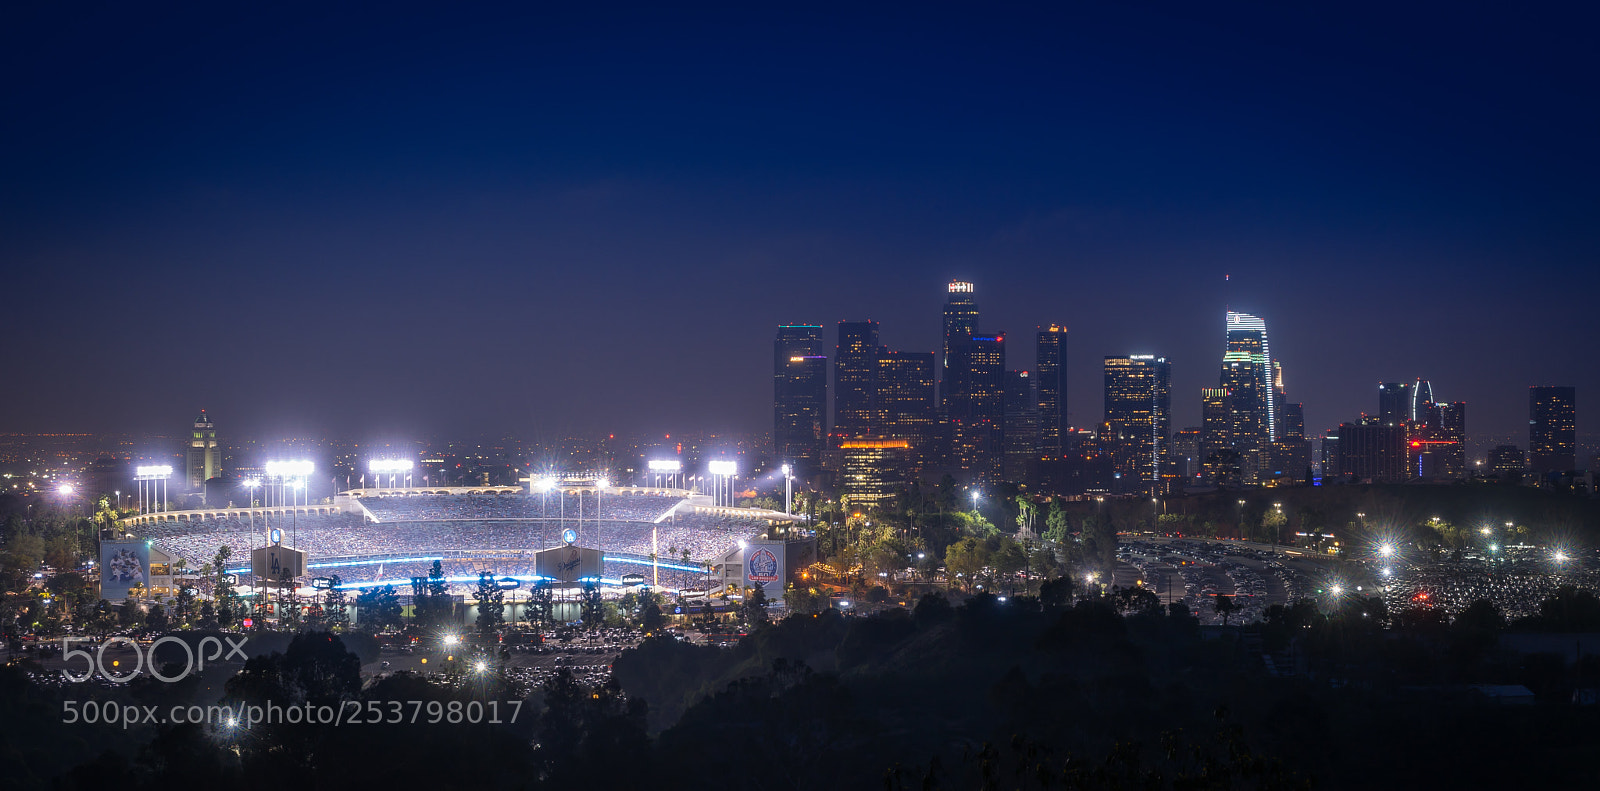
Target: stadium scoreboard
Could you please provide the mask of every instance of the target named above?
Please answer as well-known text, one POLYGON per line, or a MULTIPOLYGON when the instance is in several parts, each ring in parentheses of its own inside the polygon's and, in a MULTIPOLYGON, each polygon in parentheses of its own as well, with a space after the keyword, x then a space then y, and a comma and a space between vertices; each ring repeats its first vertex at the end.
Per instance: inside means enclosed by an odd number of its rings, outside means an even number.
POLYGON ((540 576, 553 580, 557 583, 576 583, 587 578, 598 579, 601 575, 603 560, 602 552, 597 549, 569 545, 536 552, 536 573, 540 576))
POLYGON ((306 553, 291 547, 275 544, 270 546, 258 548, 252 551, 251 572, 258 580, 277 580, 282 578, 286 572, 291 579, 305 575, 305 565, 306 553))

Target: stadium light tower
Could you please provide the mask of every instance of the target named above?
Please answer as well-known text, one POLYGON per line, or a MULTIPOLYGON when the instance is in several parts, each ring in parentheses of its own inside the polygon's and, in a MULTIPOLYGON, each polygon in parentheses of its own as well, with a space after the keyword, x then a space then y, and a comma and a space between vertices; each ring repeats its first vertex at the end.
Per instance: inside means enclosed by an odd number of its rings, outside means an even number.
POLYGON ((305 491, 304 482, 314 471, 314 463, 308 460, 298 460, 294 461, 268 461, 264 466, 267 479, 276 479, 279 495, 279 505, 284 505, 285 488, 296 488, 300 491, 305 491), (299 487, 293 486, 298 479, 303 484, 299 487))
POLYGON ((655 474, 657 486, 661 486, 664 478, 671 480, 681 473, 682 465, 678 459, 658 459, 648 461, 648 469, 655 474))
POLYGON ((791 465, 785 463, 782 467, 782 471, 785 481, 785 515, 792 515, 792 482, 793 478, 791 465))
POLYGON ((378 479, 381 488, 381 476, 385 474, 389 475, 390 489, 395 488, 397 476, 403 475, 409 479, 415 463, 409 459, 371 459, 368 463, 368 468, 378 479))
POLYGON ((166 482, 172 474, 172 467, 168 465, 137 466, 135 479, 140 483, 140 513, 148 513, 151 509, 147 505, 152 504, 159 506, 159 510, 165 510, 165 504, 166 482), (155 499, 159 491, 160 496, 159 500, 155 499))
POLYGON ((601 494, 611 483, 603 477, 596 481, 596 547, 601 548, 601 537, 602 523, 601 519, 603 512, 601 508, 601 494))
POLYGON ((708 465, 708 470, 713 477, 714 493, 714 504, 721 504, 719 500, 721 492, 726 488, 727 494, 727 505, 732 507, 732 481, 738 472, 736 462, 729 460, 711 460, 708 465))

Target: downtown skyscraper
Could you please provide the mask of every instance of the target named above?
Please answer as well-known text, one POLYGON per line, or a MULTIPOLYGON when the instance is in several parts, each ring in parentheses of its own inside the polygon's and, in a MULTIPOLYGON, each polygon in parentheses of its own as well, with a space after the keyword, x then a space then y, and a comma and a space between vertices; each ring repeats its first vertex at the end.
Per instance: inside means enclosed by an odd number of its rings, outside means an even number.
POLYGON ((1105 356, 1104 363, 1105 389, 1105 417, 1100 440, 1111 448, 1113 469, 1113 493, 1155 495, 1161 492, 1161 476, 1166 444, 1170 435, 1170 395, 1171 365, 1166 359, 1152 355, 1105 356))
POLYGON ((941 406, 949 451, 949 466, 959 471, 966 480, 983 485, 1001 481, 1004 444, 1005 334, 984 335, 979 332, 979 313, 973 283, 953 280, 947 287, 947 300, 943 313, 943 342, 941 406))
POLYGON ((1262 485, 1277 472, 1274 463, 1275 450, 1282 456, 1284 449, 1275 449, 1279 434, 1278 415, 1284 400, 1281 389, 1281 369, 1272 357, 1266 325, 1263 319, 1249 314, 1228 311, 1225 316, 1225 348, 1219 379, 1219 388, 1206 388, 1202 394, 1208 414, 1212 414, 1218 398, 1226 398, 1227 419, 1219 425, 1217 420, 1209 420, 1200 444, 1210 454, 1201 461, 1216 473, 1212 480, 1223 485, 1262 485))
POLYGON ((792 324, 778 326, 774 344, 774 451, 781 461, 792 464, 801 475, 811 475, 820 469, 825 440, 828 434, 827 361, 821 325, 792 324))
POLYGON ((1573 471, 1577 466, 1576 455, 1575 388, 1568 386, 1538 386, 1529 388, 1529 442, 1528 467, 1536 473, 1573 471))
MULTIPOLYGON (((898 480, 907 475, 919 475, 926 465, 938 460, 938 428, 934 353, 928 352, 906 352, 890 350, 880 342, 879 324, 874 321, 840 321, 835 359, 835 382, 834 437, 844 451, 873 450, 872 465, 892 458, 902 469, 880 472, 889 477, 877 476, 874 480, 898 480), (896 440, 894 453, 886 455, 875 452, 888 447, 879 440, 896 440)), ((861 453, 846 453, 859 466, 861 453)))
POLYGON ((872 403, 878 357, 882 350, 879 341, 879 324, 875 321, 840 321, 837 328, 838 338, 835 357, 835 406, 834 415, 835 433, 845 438, 871 435, 872 403))
POLYGON ((1063 452, 1062 432, 1069 427, 1067 392, 1067 330, 1063 327, 1053 324, 1036 334, 1036 364, 1034 374, 1034 388, 1037 393, 1041 455, 1053 458, 1060 457, 1063 452))

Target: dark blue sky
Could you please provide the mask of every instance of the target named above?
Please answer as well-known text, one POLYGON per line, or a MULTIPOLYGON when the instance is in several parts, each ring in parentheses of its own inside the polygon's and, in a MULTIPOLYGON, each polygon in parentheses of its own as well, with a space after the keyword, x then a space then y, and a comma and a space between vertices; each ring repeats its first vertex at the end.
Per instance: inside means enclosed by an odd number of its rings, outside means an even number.
POLYGON ((170 430, 206 406, 228 431, 318 430, 346 434, 770 428, 771 331, 778 322, 877 318, 891 347, 935 349, 945 280, 975 280, 986 329, 1012 333, 1012 367, 1032 367, 1034 325, 1069 326, 1074 423, 1099 420, 1102 355, 1146 351, 1173 359, 1175 426, 1198 423, 1198 388, 1216 383, 1225 305, 1266 317, 1289 390, 1316 431, 1376 408, 1377 381, 1429 377, 1441 399, 1469 401, 1472 433, 1525 434, 1527 384, 1577 384, 1581 431, 1593 430, 1595 296, 1600 280, 1600 104, 1593 10, 1322 5, 1116 3, 1043 13, 1029 6, 917 7, 867 14, 846 6, 470 11, 438 4, 332 11, 318 6, 68 9, 55 3, 8 9, 0 26, 0 234, 6 379, 0 390, 0 431, 170 430))

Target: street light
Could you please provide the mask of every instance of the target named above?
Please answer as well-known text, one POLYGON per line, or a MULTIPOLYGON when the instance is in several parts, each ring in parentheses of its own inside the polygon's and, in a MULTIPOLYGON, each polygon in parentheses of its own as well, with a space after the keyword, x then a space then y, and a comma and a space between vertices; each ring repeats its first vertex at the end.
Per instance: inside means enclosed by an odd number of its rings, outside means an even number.
POLYGON ((1386 543, 1379 547, 1379 554, 1385 558, 1392 557, 1395 551, 1394 545, 1386 543))
POLYGON ((973 504, 973 509, 975 513, 978 509, 978 504, 980 499, 981 493, 975 490, 971 493, 973 504))

